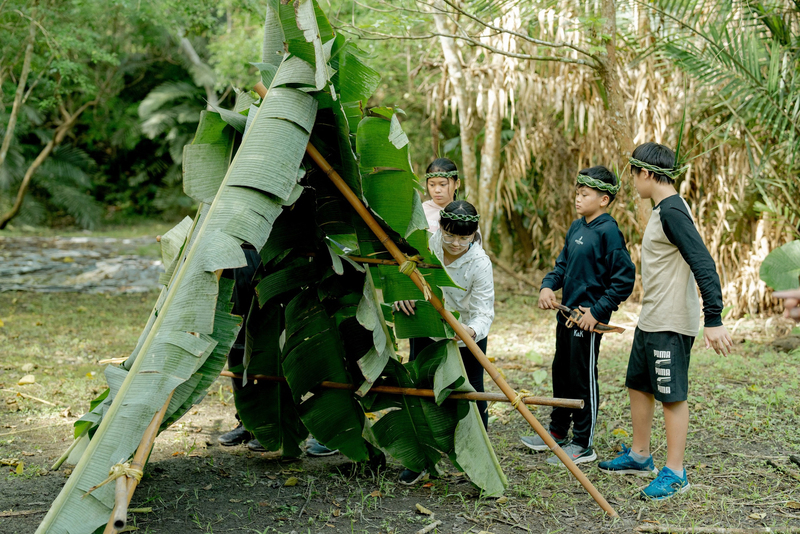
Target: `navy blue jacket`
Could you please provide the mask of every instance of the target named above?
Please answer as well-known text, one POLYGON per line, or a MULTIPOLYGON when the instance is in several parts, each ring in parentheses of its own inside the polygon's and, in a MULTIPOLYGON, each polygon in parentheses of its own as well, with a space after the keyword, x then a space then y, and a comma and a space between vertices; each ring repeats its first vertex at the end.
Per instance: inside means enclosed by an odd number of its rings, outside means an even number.
MULTIPOLYGON (((541 288, 562 289, 562 304, 573 309, 582 306, 590 308, 594 318, 603 323, 608 323, 612 312, 617 310, 620 303, 629 297, 634 287, 635 275, 635 267, 626 248, 625 242, 615 220, 605 212, 587 224, 584 217, 574 221, 567 233, 564 246, 556 261, 555 268, 544 277, 541 288)), ((564 318, 559 313, 559 321, 564 322, 564 318)))

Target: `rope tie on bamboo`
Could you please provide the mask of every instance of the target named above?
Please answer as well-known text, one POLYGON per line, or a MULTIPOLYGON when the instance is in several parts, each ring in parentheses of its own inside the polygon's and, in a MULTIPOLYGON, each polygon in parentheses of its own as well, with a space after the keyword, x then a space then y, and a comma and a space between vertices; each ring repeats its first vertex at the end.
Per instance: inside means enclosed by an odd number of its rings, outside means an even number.
POLYGON ((113 465, 109 471, 109 475, 105 480, 89 489, 82 497, 85 497, 100 487, 123 476, 132 478, 139 482, 143 476, 143 472, 142 470, 131 467, 130 463, 118 463, 113 465))
POLYGON ((426 301, 430 301, 432 294, 430 287, 421 272, 418 271, 417 264, 422 258, 418 255, 411 257, 407 256, 405 261, 399 266, 399 271, 406 276, 412 277, 413 273, 416 272, 423 284, 423 293, 426 301))
POLYGON ((524 398, 533 395, 530 391, 523 389, 518 392, 516 397, 512 402, 512 406, 515 410, 521 402, 524 402, 524 398))

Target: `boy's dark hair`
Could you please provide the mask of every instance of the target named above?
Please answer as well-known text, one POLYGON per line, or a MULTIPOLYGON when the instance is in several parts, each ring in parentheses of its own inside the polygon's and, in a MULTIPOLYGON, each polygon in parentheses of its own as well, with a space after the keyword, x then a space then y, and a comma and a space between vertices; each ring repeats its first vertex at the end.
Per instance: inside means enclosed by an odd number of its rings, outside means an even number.
POLYGON ((474 206, 470 203, 464 200, 455 200, 449 204, 444 208, 443 213, 463 215, 475 220, 465 220, 451 219, 444 215, 440 215, 440 227, 445 231, 453 235, 462 236, 467 236, 475 233, 478 229, 478 213, 474 206))
MULTIPOLYGON (((632 158, 656 167, 668 170, 673 170, 675 165, 675 152, 663 145, 653 142, 649 142, 638 146, 634 150, 632 154, 632 158)), ((650 170, 657 183, 674 184, 675 180, 661 173, 650 170)), ((632 170, 637 173, 641 172, 642 168, 631 163, 632 170)))
MULTIPOLYGON (((618 186, 618 181, 616 175, 604 166, 599 165, 590 168, 586 168, 579 171, 579 175, 585 175, 613 186, 618 186)), ((576 187, 589 187, 594 190, 600 195, 609 195, 609 205, 615 200, 616 194, 611 192, 592 187, 578 182, 576 187)))

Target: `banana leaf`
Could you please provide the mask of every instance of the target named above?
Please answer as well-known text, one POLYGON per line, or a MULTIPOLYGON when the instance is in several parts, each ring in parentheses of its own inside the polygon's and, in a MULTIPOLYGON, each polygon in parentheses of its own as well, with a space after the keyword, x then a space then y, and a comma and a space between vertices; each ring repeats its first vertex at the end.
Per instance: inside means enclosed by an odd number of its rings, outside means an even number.
MULTIPOLYGON (((104 416, 85 452, 37 531, 43 533, 90 532, 107 521, 114 501, 113 488, 102 486, 85 498, 81 498, 84 492, 105 478, 112 465, 131 456, 138 445, 145 428, 171 392, 190 379, 212 353, 218 343, 213 337, 219 285, 214 272, 219 269, 240 267, 246 264, 239 245, 243 241, 231 227, 231 215, 251 213, 274 220, 282 208, 269 197, 287 198, 294 189, 308 137, 302 126, 310 111, 293 108, 297 115, 274 118, 262 111, 271 108, 272 95, 268 93, 243 140, 202 225, 197 230, 184 262, 176 273, 164 303, 124 381, 104 416), (263 146, 281 146, 280 157, 263 150, 263 146)), ((295 89, 273 92, 275 101, 303 102, 316 109, 316 100, 287 97, 295 89)))
POLYGON ((283 325, 282 307, 277 301, 260 309, 255 300, 248 314, 246 334, 245 363, 241 368, 230 368, 231 372, 244 372, 245 384, 234 392, 236 407, 244 425, 259 441, 267 450, 280 451, 286 457, 299 457, 301 453, 299 445, 305 438, 308 432, 302 422, 287 385, 279 382, 260 381, 255 383, 247 379, 247 375, 261 374, 271 376, 282 376, 281 355, 279 340, 283 325))

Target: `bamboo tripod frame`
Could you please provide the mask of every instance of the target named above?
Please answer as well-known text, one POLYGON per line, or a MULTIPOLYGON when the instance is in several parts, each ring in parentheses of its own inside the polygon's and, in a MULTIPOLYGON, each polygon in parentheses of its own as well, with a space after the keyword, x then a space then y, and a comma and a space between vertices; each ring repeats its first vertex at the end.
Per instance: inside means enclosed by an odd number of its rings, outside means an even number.
MULTIPOLYGON (((512 403, 536 432, 610 517, 618 517, 617 513, 606 500, 555 441, 527 407, 526 397, 518 395, 507 383, 499 372, 451 313, 443 307, 443 303, 434 295, 428 300, 459 336, 506 397, 507 401, 512 403)), ((306 152, 325 173, 391 254, 398 266, 408 259, 386 233, 361 201, 313 145, 309 142, 306 152)), ((116 479, 115 506, 103 534, 115 534, 126 526, 127 509, 138 483, 134 478, 120 477, 116 479)), ((131 468, 142 469, 149 455, 172 397, 172 391, 161 409, 156 414, 144 434, 131 463, 131 468)), ((419 273, 415 270, 408 275, 423 294, 426 284, 419 273)), ((268 89, 260 81, 255 87, 256 92, 264 99, 268 89)), ((569 399, 550 399, 561 401, 569 401, 569 399)), ((223 375, 233 374, 222 372, 223 375)))
MULTIPOLYGON (((390 238, 363 203, 313 145, 309 143, 305 151, 325 173, 370 228, 399 265, 408 260, 405 255, 390 238)), ((619 517, 613 508, 557 443, 553 439, 524 403, 516 403, 516 408, 541 438, 608 515, 612 517, 619 517)), ((495 383, 512 403, 517 397, 517 392, 512 389, 471 337, 450 312, 443 307, 443 303, 435 295, 431 295, 430 302, 439 314, 443 317, 474 355, 495 383)), ((415 269, 408 276, 424 295, 426 283, 415 269)), ((254 89, 263 98, 267 95, 267 88, 259 81, 254 89)))

